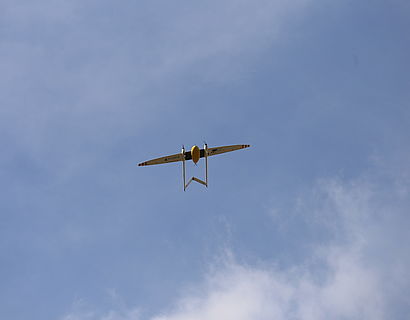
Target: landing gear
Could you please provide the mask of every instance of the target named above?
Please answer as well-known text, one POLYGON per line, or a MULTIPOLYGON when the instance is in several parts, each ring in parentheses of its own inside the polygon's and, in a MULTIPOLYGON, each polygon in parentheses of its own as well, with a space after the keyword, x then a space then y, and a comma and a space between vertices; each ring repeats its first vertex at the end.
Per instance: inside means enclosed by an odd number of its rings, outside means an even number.
POLYGON ((182 164, 183 174, 183 181, 184 191, 186 190, 192 181, 198 182, 206 187, 208 187, 208 147, 206 143, 204 145, 205 171, 205 181, 195 177, 190 178, 190 179, 187 184, 186 182, 185 184, 186 179, 186 175, 185 158, 185 149, 183 145, 182 150, 181 152, 183 156, 182 164))

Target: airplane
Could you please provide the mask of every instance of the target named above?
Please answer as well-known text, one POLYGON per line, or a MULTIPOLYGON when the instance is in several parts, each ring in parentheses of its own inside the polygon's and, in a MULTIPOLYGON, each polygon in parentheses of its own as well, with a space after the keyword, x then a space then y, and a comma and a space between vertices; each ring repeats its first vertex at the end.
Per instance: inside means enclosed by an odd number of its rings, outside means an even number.
POLYGON ((138 166, 143 166, 160 164, 176 162, 182 161, 183 181, 184 191, 186 190, 192 181, 198 182, 208 188, 208 157, 211 156, 233 151, 242 149, 250 147, 250 145, 233 145, 216 147, 208 148, 208 144, 204 143, 204 148, 202 149, 195 145, 192 147, 190 151, 186 151, 184 145, 182 148, 181 153, 179 153, 149 160, 138 164, 138 166), (186 184, 186 174, 185 161, 192 160, 196 166, 200 158, 205 158, 205 181, 195 177, 192 177, 186 184))

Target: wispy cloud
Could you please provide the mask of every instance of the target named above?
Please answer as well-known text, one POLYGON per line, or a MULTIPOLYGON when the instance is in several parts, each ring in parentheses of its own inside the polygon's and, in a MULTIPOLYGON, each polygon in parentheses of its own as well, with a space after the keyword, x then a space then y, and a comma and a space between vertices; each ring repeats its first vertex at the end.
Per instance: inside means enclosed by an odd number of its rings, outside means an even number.
MULTIPOLYGON (((335 179, 320 180, 312 192, 302 195, 298 202, 298 210, 302 211, 304 216, 309 217, 311 225, 315 230, 329 235, 326 241, 319 243, 312 243, 310 257, 299 264, 286 268, 273 267, 269 264, 239 263, 229 254, 208 273, 203 282, 183 291, 173 308, 159 313, 150 319, 157 320, 200 320, 293 319, 404 319, 410 309, 410 277, 408 273, 410 266, 410 256, 406 245, 410 240, 407 230, 409 223, 408 210, 410 206, 408 198, 409 194, 403 195, 403 186, 398 186, 395 178, 372 174, 348 182, 335 179)), ((99 316, 91 319, 104 319, 99 316)), ((111 319, 123 319, 115 316, 111 319)))
POLYGON ((315 205, 311 201, 311 194, 302 200, 310 204, 304 207, 304 216, 316 215, 314 222, 318 232, 326 228, 333 234, 327 242, 312 246, 311 258, 288 269, 243 265, 231 261, 209 277, 197 294, 189 294, 179 302, 175 309, 155 318, 155 320, 214 319, 374 319, 404 318, 410 307, 410 301, 404 297, 409 296, 408 287, 410 283, 410 277, 406 271, 410 266, 409 254, 400 244, 409 242, 410 237, 399 224, 410 225, 406 212, 410 203, 403 201, 402 196, 398 196, 397 189, 373 184, 366 180, 343 183, 339 181, 329 180, 321 182, 316 190, 315 205), (390 194, 386 201, 386 192, 390 194))

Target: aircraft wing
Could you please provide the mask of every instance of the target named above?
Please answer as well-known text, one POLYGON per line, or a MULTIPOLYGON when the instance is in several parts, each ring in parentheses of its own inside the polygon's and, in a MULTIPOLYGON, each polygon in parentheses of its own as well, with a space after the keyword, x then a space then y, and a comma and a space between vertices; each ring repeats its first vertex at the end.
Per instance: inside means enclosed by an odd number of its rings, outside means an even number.
MULTIPOLYGON (((214 147, 208 148, 208 156, 211 156, 224 153, 242 149, 250 147, 250 145, 229 145, 231 146, 226 146, 214 147)), ((205 156, 204 155, 204 152, 202 148, 201 150, 201 157, 205 156)))
MULTIPOLYGON (((191 160, 192 156, 191 151, 187 151, 184 155, 181 153, 176 154, 162 157, 146 161, 138 164, 138 166, 143 166, 161 164, 174 162, 183 161, 185 156, 185 160, 191 160)), ((232 145, 228 146, 224 146, 208 148, 208 152, 207 156, 211 156, 224 153, 242 149, 250 147, 250 145, 232 145)), ((205 155, 205 150, 200 148, 200 158, 203 158, 205 155)))
POLYGON ((143 166, 160 164, 181 161, 183 160, 183 156, 182 153, 178 153, 178 154, 171 155, 158 158, 146 161, 138 164, 138 166, 143 166))

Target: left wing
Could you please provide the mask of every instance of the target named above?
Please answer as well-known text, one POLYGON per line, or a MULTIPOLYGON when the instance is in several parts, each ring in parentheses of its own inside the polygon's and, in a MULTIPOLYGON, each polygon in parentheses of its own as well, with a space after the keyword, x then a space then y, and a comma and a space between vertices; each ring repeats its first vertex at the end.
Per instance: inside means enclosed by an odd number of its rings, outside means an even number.
POLYGON ((178 153, 178 154, 171 155, 158 158, 146 161, 146 162, 139 163, 138 166, 154 165, 159 164, 175 162, 184 160, 183 159, 183 157, 182 153, 178 153))
MULTIPOLYGON (((207 156, 211 156, 224 153, 242 149, 250 147, 250 145, 229 145, 231 146, 212 147, 207 149, 208 151, 208 152, 207 156)), ((201 149, 201 157, 203 157, 202 153, 203 149, 201 149)))

